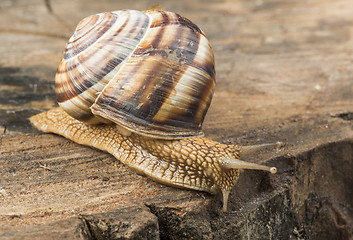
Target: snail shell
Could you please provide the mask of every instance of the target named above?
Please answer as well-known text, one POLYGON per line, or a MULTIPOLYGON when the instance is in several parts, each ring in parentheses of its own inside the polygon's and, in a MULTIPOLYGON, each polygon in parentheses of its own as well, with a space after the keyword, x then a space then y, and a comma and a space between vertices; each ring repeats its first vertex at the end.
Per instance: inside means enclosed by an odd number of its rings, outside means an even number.
POLYGON ((151 9, 144 12, 133 10, 124 10, 97 14, 84 18, 78 25, 73 35, 67 44, 63 58, 59 65, 55 79, 55 90, 58 103, 68 114, 77 119, 92 124, 100 122, 113 122, 133 132, 149 137, 167 139, 175 139, 202 136, 202 124, 211 101, 215 85, 215 75, 213 53, 210 45, 205 35, 197 26, 187 19, 175 13, 165 11, 161 9, 151 9))
POLYGON ((213 194, 221 191, 223 196, 223 211, 226 211, 229 193, 239 177, 239 169, 256 169, 276 173, 276 168, 238 160, 248 154, 265 148, 282 144, 266 144, 244 147, 218 143, 207 138, 197 137, 203 135, 201 127, 212 98, 215 84, 215 76, 213 54, 209 43, 204 34, 195 24, 175 13, 167 12, 159 8, 153 8, 144 12, 128 10, 97 14, 86 18, 81 21, 67 44, 63 58, 59 65, 55 79, 55 91, 60 107, 31 117, 30 122, 41 131, 59 134, 80 144, 86 145, 106 151, 112 154, 123 163, 157 181, 171 186, 209 192, 213 194), (93 125, 100 122, 107 123, 116 123, 118 127, 104 124, 93 125))

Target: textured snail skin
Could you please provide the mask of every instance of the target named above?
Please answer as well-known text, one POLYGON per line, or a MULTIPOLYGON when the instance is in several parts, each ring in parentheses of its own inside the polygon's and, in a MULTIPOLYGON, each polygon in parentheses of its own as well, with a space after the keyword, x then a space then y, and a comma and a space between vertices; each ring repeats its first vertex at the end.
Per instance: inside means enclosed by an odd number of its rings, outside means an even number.
POLYGON ((208 192, 214 194, 223 191, 229 192, 235 184, 239 175, 239 169, 227 169, 222 167, 222 160, 225 158, 239 158, 239 147, 232 145, 227 145, 216 142, 206 138, 190 138, 178 140, 162 140, 145 137, 134 133, 129 136, 121 135, 117 130, 115 125, 89 125, 73 118, 60 108, 56 108, 31 117, 30 120, 33 125, 41 131, 49 133, 55 133, 63 136, 77 143, 93 147, 110 153, 122 162, 135 170, 148 176, 158 182, 175 187, 184 188, 208 192))
MULTIPOLYGON (((146 175, 158 182, 175 187, 203 191, 215 194, 221 191, 223 195, 223 211, 227 211, 227 204, 230 191, 238 180, 239 174, 239 169, 257 169, 276 173, 276 168, 257 164, 240 161, 238 157, 275 145, 273 144, 268 144, 245 147, 240 147, 233 145, 222 144, 203 137, 189 138, 177 140, 171 140, 155 139, 132 133, 131 135, 127 136, 120 134, 115 125, 89 125, 73 118, 66 113, 63 109, 59 107, 36 115, 30 118, 30 122, 39 130, 48 133, 53 133, 61 135, 77 143, 99 149, 110 153, 123 163, 138 172, 146 175)), ((274 144, 280 146, 282 143, 274 144)))
POLYGON ((222 169, 221 164, 222 157, 229 157, 238 158, 239 149, 236 146, 221 144, 206 138, 190 138, 178 140, 164 140, 148 138, 137 134, 132 134, 129 136, 125 136, 119 133, 114 125, 88 125, 73 118, 60 108, 56 108, 34 116, 30 118, 31 123, 37 128, 43 132, 54 133, 61 135, 77 143, 93 147, 108 152, 112 154, 123 163, 141 173, 143 173, 157 181, 171 186, 204 191, 214 194, 224 189, 231 189, 238 179, 238 169, 222 169))

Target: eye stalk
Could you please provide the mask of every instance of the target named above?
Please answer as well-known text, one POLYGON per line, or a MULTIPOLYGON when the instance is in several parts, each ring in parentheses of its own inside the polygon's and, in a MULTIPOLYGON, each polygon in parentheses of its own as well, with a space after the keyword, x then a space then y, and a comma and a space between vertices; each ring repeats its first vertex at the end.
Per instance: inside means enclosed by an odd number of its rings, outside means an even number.
MULTIPOLYGON (((262 170, 270 172, 274 175, 277 171, 276 167, 271 167, 259 164, 244 161, 234 158, 224 158, 222 164, 223 168, 234 169, 249 169, 262 170)), ((248 146, 244 146, 240 147, 239 156, 240 158, 247 155, 251 154, 270 147, 274 147, 279 148, 283 146, 284 145, 281 141, 276 143, 262 144, 258 145, 248 146)))
MULTIPOLYGON (((259 164, 243 161, 236 158, 224 158, 222 163, 222 167, 229 169, 250 169, 267 171, 273 174, 277 173, 277 168, 275 167, 271 167, 259 164)), ((274 147, 279 148, 284 146, 284 143, 280 142, 275 143, 263 144, 258 145, 248 146, 244 146, 240 147, 239 154, 240 158, 247 155, 257 152, 270 147, 274 147)), ((225 212, 227 211, 227 205, 230 192, 231 191, 227 189, 223 189, 222 191, 223 199, 223 206, 222 211, 225 212)))
POLYGON ((277 172, 277 168, 275 167, 271 167, 259 164, 248 162, 243 161, 238 159, 234 159, 229 158, 225 159, 224 158, 222 166, 226 168, 235 169, 249 169, 262 170, 270 172, 273 174, 274 174, 277 172))

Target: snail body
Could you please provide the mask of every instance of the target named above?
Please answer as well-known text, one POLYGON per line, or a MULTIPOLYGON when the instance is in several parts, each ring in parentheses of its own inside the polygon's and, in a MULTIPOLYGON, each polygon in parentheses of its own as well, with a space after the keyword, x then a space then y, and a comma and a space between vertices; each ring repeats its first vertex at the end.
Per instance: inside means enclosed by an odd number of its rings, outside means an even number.
POLYGON ((214 194, 221 191, 223 195, 223 211, 226 211, 229 192, 235 184, 239 175, 239 169, 258 169, 276 173, 276 168, 241 161, 239 158, 249 153, 274 144, 268 144, 245 147, 222 144, 203 137, 202 124, 212 98, 215 84, 215 75, 212 49, 205 35, 195 24, 175 13, 167 12, 159 8, 153 8, 143 12, 128 10, 98 14, 86 18, 81 21, 69 41, 55 78, 55 91, 60 107, 53 109, 30 118, 31 123, 41 131, 59 134, 80 144, 87 145, 111 153, 123 163, 161 183, 176 187, 204 191, 214 194))

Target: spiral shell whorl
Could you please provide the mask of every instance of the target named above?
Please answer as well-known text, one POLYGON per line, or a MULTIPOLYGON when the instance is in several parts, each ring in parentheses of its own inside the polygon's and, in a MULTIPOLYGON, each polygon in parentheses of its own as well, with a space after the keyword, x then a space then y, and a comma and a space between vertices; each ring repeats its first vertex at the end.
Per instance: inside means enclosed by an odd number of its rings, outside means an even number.
POLYGON ((56 93, 59 104, 72 116, 80 120, 90 123, 98 122, 95 115, 123 126, 129 130, 146 136, 171 139, 202 135, 201 126, 213 95, 215 81, 213 54, 207 39, 199 28, 188 20, 177 14, 160 10, 142 12, 131 10, 125 10, 108 13, 97 14, 82 20, 77 27, 75 33, 68 42, 63 59, 58 68, 56 79, 56 93))
POLYGON ((80 22, 74 34, 70 39, 66 47, 64 57, 59 65, 55 79, 57 100, 59 104, 71 115, 77 119, 91 123, 96 123, 98 122, 89 109, 106 85, 118 72, 122 63, 133 51, 141 39, 148 26, 149 21, 145 14, 138 11, 118 11, 116 12, 99 14, 87 17, 80 22))

